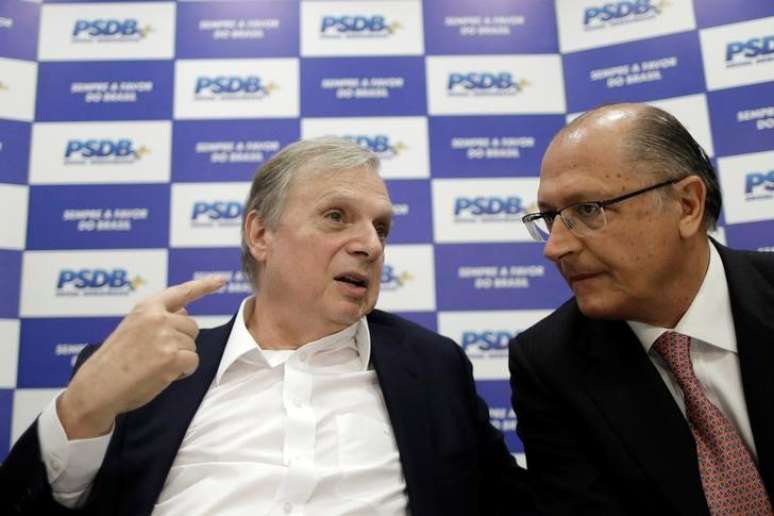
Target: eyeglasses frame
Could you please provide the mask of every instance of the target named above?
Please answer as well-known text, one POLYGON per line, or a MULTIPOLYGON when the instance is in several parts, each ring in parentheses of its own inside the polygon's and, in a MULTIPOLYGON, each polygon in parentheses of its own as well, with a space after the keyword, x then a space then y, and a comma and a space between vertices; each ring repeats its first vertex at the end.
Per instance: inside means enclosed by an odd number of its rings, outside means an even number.
POLYGON ((679 182, 690 176, 685 176, 680 178, 667 180, 620 196, 609 199, 593 201, 583 201, 571 204, 558 210, 554 210, 535 212, 526 214, 522 217, 522 221, 526 226, 539 219, 545 219, 549 217, 554 220, 558 215, 570 231, 577 235, 573 230, 573 225, 572 227, 561 213, 569 208, 584 204, 594 204, 598 206, 604 215, 604 209, 609 206, 648 192, 679 182))

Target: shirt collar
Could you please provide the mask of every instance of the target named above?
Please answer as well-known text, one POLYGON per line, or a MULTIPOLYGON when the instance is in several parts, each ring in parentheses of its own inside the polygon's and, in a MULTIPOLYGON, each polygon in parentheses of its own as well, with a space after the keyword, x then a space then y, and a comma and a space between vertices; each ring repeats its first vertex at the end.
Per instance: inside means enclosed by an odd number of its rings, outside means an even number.
MULTIPOLYGON (((254 306, 254 298, 252 296, 244 299, 241 303, 223 353, 215 379, 215 385, 220 384, 225 373, 233 364, 245 355, 249 353, 256 355, 268 366, 268 361, 263 357, 264 352, 249 332, 246 324, 247 316, 254 306)), ((363 370, 367 370, 370 362, 371 340, 366 317, 362 318, 350 326, 336 333, 305 344, 297 350, 311 356, 321 351, 341 347, 353 347, 357 352, 363 365, 363 370)))
POLYGON ((658 337, 665 332, 671 330, 722 349, 736 353, 737 347, 734 325, 726 276, 722 261, 714 245, 710 243, 710 255, 708 268, 701 286, 688 309, 673 329, 669 329, 655 326, 636 321, 627 321, 632 330, 638 338, 647 353, 658 337))

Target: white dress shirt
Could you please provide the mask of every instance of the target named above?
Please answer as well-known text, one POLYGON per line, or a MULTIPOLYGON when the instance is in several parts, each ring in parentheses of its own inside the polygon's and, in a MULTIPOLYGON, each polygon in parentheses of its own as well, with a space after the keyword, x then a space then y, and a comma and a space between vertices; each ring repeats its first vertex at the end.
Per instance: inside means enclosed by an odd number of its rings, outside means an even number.
MULTIPOLYGON (((243 301, 216 374, 183 439, 153 512, 154 516, 184 515, 403 515, 408 513, 408 502, 399 453, 375 371, 369 367, 370 336, 365 318, 339 333, 309 343, 296 350, 261 350, 245 326, 245 312, 251 310, 252 298, 243 301)), ((78 463, 72 468, 73 447, 83 445, 83 441, 68 442, 54 412, 38 424, 44 460, 57 501, 72 507, 83 494, 72 489, 89 485, 100 466, 109 437, 88 441, 102 452, 85 477, 78 463), (48 433, 62 435, 46 440, 48 433)))
POLYGON ((667 331, 673 331, 691 337, 690 356, 695 374, 708 398, 735 427, 755 460, 757 456, 742 386, 735 329, 726 277, 721 259, 714 245, 710 244, 710 256, 708 268, 701 286, 687 311, 673 329, 661 328, 634 321, 627 321, 661 376, 685 417, 686 412, 683 393, 669 367, 652 347, 657 338, 667 331))

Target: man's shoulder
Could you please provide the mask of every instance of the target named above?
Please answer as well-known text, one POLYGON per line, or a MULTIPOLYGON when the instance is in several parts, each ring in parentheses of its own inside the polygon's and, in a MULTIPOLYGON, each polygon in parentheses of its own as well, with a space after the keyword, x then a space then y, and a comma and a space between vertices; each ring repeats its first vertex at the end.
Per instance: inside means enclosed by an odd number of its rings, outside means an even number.
POLYGON ((447 340, 446 338, 427 328, 396 314, 375 309, 367 315, 367 319, 371 327, 382 327, 394 329, 421 339, 435 340, 436 339, 447 340))
POLYGON ((440 353, 452 351, 457 355, 459 346, 451 339, 396 314, 379 310, 373 310, 367 317, 371 331, 387 330, 399 334, 409 347, 415 350, 440 353))
POLYGON ((529 328, 521 332, 517 338, 524 340, 563 340, 563 336, 572 335, 588 320, 580 311, 574 297, 564 303, 552 313, 539 321, 529 328))
POLYGON ((557 356, 567 357, 567 349, 578 341, 580 337, 586 333, 590 320, 582 314, 577 305, 574 296, 549 315, 521 333, 511 340, 509 345, 511 354, 527 355, 534 359, 550 360, 557 356))
POLYGON ((752 266, 768 277, 774 276, 774 252, 742 250, 726 248, 721 250, 721 253, 725 253, 731 260, 740 259, 745 260, 752 266))
POLYGON ((727 280, 732 291, 736 289, 743 294, 751 291, 770 290, 774 287, 774 252, 768 252, 732 249, 716 244, 717 249, 723 263, 727 280))

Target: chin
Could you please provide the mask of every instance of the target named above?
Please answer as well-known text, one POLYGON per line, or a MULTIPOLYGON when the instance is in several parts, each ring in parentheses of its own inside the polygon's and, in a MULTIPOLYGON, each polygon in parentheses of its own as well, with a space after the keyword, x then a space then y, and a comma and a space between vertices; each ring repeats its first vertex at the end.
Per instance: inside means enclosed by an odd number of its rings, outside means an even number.
POLYGON ((344 307, 332 315, 331 319, 335 321, 344 328, 351 325, 358 321, 361 317, 368 312, 363 311, 362 307, 348 306, 350 307, 344 307))
POLYGON ((618 306, 610 300, 601 299, 597 296, 576 296, 576 301, 581 312, 587 317, 593 319, 624 319, 618 306))

